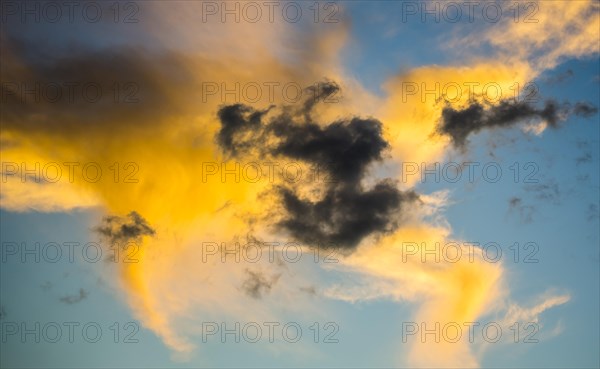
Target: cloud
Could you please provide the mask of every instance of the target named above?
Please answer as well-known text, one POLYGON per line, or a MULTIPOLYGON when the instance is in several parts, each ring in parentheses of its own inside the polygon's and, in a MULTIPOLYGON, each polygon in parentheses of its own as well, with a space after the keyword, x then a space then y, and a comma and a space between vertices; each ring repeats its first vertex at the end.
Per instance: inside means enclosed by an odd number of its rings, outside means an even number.
POLYGON ((505 314, 504 321, 508 324, 512 324, 516 322, 540 322, 540 314, 553 307, 562 305, 570 301, 570 295, 566 294, 556 295, 552 295, 546 292, 546 296, 543 296, 536 298, 540 301, 533 306, 529 307, 523 307, 515 303, 510 303, 505 314))
POLYGON ((419 196, 413 191, 400 192, 391 179, 384 179, 367 189, 361 182, 366 176, 370 165, 383 159, 383 152, 390 147, 382 135, 382 123, 374 119, 365 119, 354 117, 325 124, 314 122, 311 115, 315 102, 338 91, 339 87, 332 83, 322 83, 318 92, 313 91, 317 99, 308 98, 298 109, 293 106, 283 108, 282 112, 262 122, 269 109, 260 111, 241 104, 224 106, 218 112, 222 127, 217 136, 217 141, 225 153, 239 157, 249 154, 251 148, 257 151, 264 157, 300 161, 329 174, 330 181, 323 183, 322 196, 315 200, 301 195, 296 187, 282 185, 277 188, 285 214, 277 224, 299 241, 313 245, 320 245, 325 248, 331 247, 353 249, 365 238, 373 234, 389 232, 398 228, 403 208, 417 202, 419 196))
POLYGON ((517 197, 513 197, 509 200, 509 204, 511 208, 513 208, 519 206, 522 202, 523 201, 519 198, 517 197))
POLYGON ((509 63, 526 61, 538 72, 552 68, 567 58, 582 58, 599 52, 598 38, 600 34, 600 4, 592 0, 573 2, 557 1, 536 1, 531 3, 533 11, 530 21, 515 22, 512 18, 508 17, 481 32, 471 34, 461 40, 463 47, 469 42, 472 49, 475 45, 490 45, 496 57, 509 63))
POLYGON ((523 204, 522 198, 516 197, 511 197, 509 200, 509 213, 516 211, 518 212, 521 222, 527 224, 533 222, 533 215, 535 212, 535 207, 531 205, 527 205, 523 204))
POLYGON ((156 127, 161 124, 175 111, 180 113, 189 112, 189 104, 194 97, 192 84, 182 83, 194 79, 190 63, 184 55, 174 52, 150 50, 140 47, 115 46, 97 49, 87 45, 79 45, 73 48, 45 48, 35 41, 6 36, 3 40, 2 96, 3 110, 2 115, 4 128, 9 131, 25 129, 68 137, 111 129, 114 134, 134 134, 142 128, 156 127), (29 94, 23 92, 27 90, 36 92, 29 94))
POLYGON ((245 134, 253 134, 253 138, 257 138, 255 132, 261 128, 261 118, 270 110, 256 111, 252 107, 241 104, 234 104, 236 105, 225 106, 219 109, 218 116, 221 123, 221 127, 216 138, 218 143, 226 154, 237 156, 238 152, 247 150, 252 147, 251 143, 236 139, 236 137, 245 134))
POLYGON ((253 271, 246 268, 247 278, 243 283, 241 287, 244 292, 249 296, 256 299, 260 299, 263 295, 269 293, 274 285, 275 285, 280 278, 281 274, 276 274, 268 278, 260 271, 253 271))
MULTIPOLYGON (((324 293, 328 297, 351 302, 356 302, 386 298, 401 302, 409 302, 418 306, 414 315, 404 320, 431 327, 438 323, 454 322, 460 324, 476 321, 506 293, 503 283, 503 265, 488 262, 483 259, 479 247, 475 247, 471 250, 461 241, 451 239, 447 228, 415 224, 402 228, 390 235, 382 238, 377 245, 360 246, 355 253, 342 259, 339 265, 333 265, 334 269, 338 269, 361 277, 358 284, 345 282, 327 288, 324 293), (454 261, 448 261, 440 257, 436 263, 434 254, 440 255, 443 251, 444 246, 453 241, 461 251, 461 257, 454 261), (423 261, 424 250, 428 251, 429 257, 428 261, 423 261), (417 253, 409 253, 409 243, 411 250, 417 253)), ((422 341, 418 338, 408 343, 408 352, 402 360, 409 367, 476 367, 479 363, 466 341, 451 343, 446 341, 436 342, 429 340, 422 341)))
MULTIPOLYGON (((270 184, 262 183, 202 181, 202 163, 222 161, 220 153, 213 140, 220 125, 216 113, 220 104, 227 101, 220 92, 208 97, 202 87, 207 81, 225 89, 255 83, 290 83, 307 86, 324 75, 335 74, 330 68, 343 34, 336 25, 334 34, 298 34, 269 23, 232 25, 214 21, 209 25, 196 22, 202 8, 200 3, 181 4, 186 10, 174 12, 172 7, 156 3, 144 7, 148 21, 137 26, 144 29, 144 38, 106 39, 103 34, 85 35, 102 42, 79 43, 69 32, 53 34, 51 46, 37 33, 2 32, 2 80, 20 85, 79 83, 76 92, 81 92, 81 85, 88 82, 99 85, 104 95, 98 102, 90 103, 77 94, 73 102, 65 96, 55 103, 43 100, 38 103, 21 97, 12 84, 3 84, 1 148, 3 161, 25 163, 28 169, 51 162, 62 163, 76 161, 78 165, 70 181, 66 168, 57 183, 22 182, 19 175, 8 176, 8 182, 2 184, 1 207, 13 211, 66 211, 92 207, 108 215, 95 230, 110 242, 124 242, 138 238, 142 246, 129 255, 137 262, 117 264, 117 283, 137 319, 147 328, 156 333, 172 351, 189 354, 195 347, 191 337, 198 322, 180 322, 184 317, 206 315, 274 319, 276 308, 269 308, 240 292, 239 287, 246 278, 243 265, 233 263, 197 266, 203 259, 197 247, 208 240, 227 243, 251 230, 246 218, 264 215, 272 204, 257 198, 270 184), (273 47, 289 37, 305 42, 303 55, 273 47), (88 163, 95 163, 103 170, 99 181, 90 181, 83 177, 81 167, 88 163), (122 87, 120 98, 133 97, 133 102, 114 101, 114 83, 122 87), (124 172, 125 163, 132 163, 136 173, 124 172), (136 182, 123 182, 126 175, 132 175, 136 182), (253 300, 243 306, 238 306, 241 299, 253 300), (214 305, 227 307, 215 312, 214 305), (301 67, 289 66, 290 59, 301 67)), ((257 105, 279 104, 285 100, 280 86, 272 95, 263 90, 257 105)), ((243 101, 242 93, 228 97, 233 103, 243 101)), ((285 291, 278 295, 281 304, 286 305, 285 291)))
POLYGON ((283 190, 283 197, 284 207, 287 211, 286 218, 278 223, 298 240, 313 245, 319 245, 325 248, 351 249, 355 247, 366 237, 372 234, 388 233, 399 227, 400 213, 406 206, 417 201, 418 195, 414 192, 401 193, 391 182, 380 182, 371 189, 364 191, 349 187, 337 187, 328 191, 323 199, 318 201, 302 200, 290 190, 283 190))
POLYGON ((79 289, 79 294, 77 295, 66 295, 64 296, 59 298, 59 301, 66 304, 70 305, 78 303, 87 298, 89 294, 89 292, 88 292, 82 288, 79 289))
MULTIPOLYGON (((597 40, 600 36, 600 5, 593 0, 578 1, 573 7, 566 2, 556 1, 552 2, 536 1, 531 3, 532 15, 531 21, 519 22, 506 18, 490 27, 483 28, 480 32, 473 32, 471 27, 463 29, 469 33, 465 36, 454 36, 448 45, 456 50, 460 50, 463 57, 467 56, 467 65, 471 59, 479 61, 482 53, 493 55, 487 62, 487 71, 491 72, 500 65, 510 66, 516 71, 513 83, 522 86, 533 81, 546 71, 552 69, 568 58, 581 58, 597 55, 600 51, 597 40), (472 53, 462 53, 467 47, 472 53)), ((507 113, 521 111, 516 120, 504 115, 504 119, 490 121, 480 115, 479 103, 465 105, 463 101, 456 101, 448 113, 449 117, 468 118, 483 118, 479 120, 472 119, 450 129, 450 136, 455 146, 464 149, 468 134, 477 131, 487 124, 503 127, 510 127, 524 119, 537 118, 538 122, 525 122, 524 130, 539 135, 549 126, 555 128, 547 118, 556 118, 560 121, 567 117, 555 116, 562 111, 588 118, 597 112, 597 108, 588 103, 577 103, 573 108, 568 104, 558 104, 547 102, 544 108, 536 108, 525 103, 513 103, 507 105, 505 101, 500 101, 496 109, 485 107, 483 114, 492 113, 500 108, 508 108, 507 113), (463 114, 452 114, 459 111, 463 114)), ((574 73, 569 70, 556 78, 558 83, 574 73)), ((500 84, 502 90, 512 88, 500 84)), ((481 77, 471 81, 482 81, 481 77)), ((550 83, 556 82, 551 78, 550 83)))
MULTIPOLYGON (((394 162, 433 163, 445 160, 451 146, 451 136, 437 134, 443 111, 448 105, 457 111, 467 107, 475 100, 483 100, 487 96, 483 86, 496 85, 500 91, 504 91, 503 97, 509 98, 513 93, 506 94, 516 84, 523 85, 528 82, 531 71, 526 63, 505 64, 496 60, 475 60, 477 61, 445 66, 435 65, 420 66, 403 72, 387 80, 383 86, 386 96, 378 105, 379 109, 374 115, 385 124, 384 134, 391 147, 390 151, 394 162), (426 91, 437 91, 430 94, 426 91)), ((418 181, 421 173, 417 173, 402 182, 403 188, 412 188, 418 181)), ((399 172, 396 177, 401 178, 399 172)))
POLYGON ((573 111, 577 116, 581 116, 587 118, 591 117, 597 113, 599 109, 595 106, 589 103, 585 102, 579 102, 574 105, 573 111))
POLYGON ((566 120, 570 112, 582 116, 589 116, 595 112, 594 107, 586 103, 577 103, 574 108, 567 104, 560 104, 551 100, 546 101, 542 108, 537 108, 531 102, 512 100, 504 100, 495 105, 485 105, 479 102, 475 102, 464 108, 458 109, 451 107, 445 107, 442 111, 442 116, 437 132, 450 136, 455 147, 465 149, 468 136, 484 129, 497 128, 507 128, 527 120, 540 120, 552 128, 558 128, 560 122, 566 120))
POLYGON ((130 241, 138 241, 144 236, 154 236, 156 232, 147 222, 143 217, 136 212, 133 211, 123 217, 119 216, 107 216, 103 218, 101 225, 96 227, 94 230, 107 239, 110 245, 114 245, 118 244, 123 246, 130 241))

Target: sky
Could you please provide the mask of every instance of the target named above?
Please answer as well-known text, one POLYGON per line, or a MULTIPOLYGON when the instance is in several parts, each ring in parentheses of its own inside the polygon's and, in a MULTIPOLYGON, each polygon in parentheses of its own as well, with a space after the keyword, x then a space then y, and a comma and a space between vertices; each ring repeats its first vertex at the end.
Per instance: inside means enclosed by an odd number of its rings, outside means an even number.
POLYGON ((167 1, 80 2, 4 1, 0 4, 1 156, 0 224, 0 366, 8 368, 317 368, 596 368, 600 366, 600 127, 600 3, 593 1, 440 2, 402 1, 263 2, 167 1))

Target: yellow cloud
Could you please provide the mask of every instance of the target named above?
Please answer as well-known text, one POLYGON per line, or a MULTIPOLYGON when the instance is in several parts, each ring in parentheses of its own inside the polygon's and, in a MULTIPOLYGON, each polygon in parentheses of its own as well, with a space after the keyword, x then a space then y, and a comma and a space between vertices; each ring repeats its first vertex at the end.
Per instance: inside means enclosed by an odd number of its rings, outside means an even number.
MULTIPOLYGON (((518 98, 532 73, 526 64, 507 65, 491 61, 482 61, 476 64, 464 66, 425 66, 412 69, 387 81, 383 88, 388 92, 378 116, 385 123, 388 139, 392 146, 392 155, 396 161, 415 163, 420 169, 421 163, 432 164, 443 160, 448 151, 448 138, 435 134, 444 106, 463 107, 474 101, 484 101, 493 103, 503 99, 518 98)), ((410 188, 421 179, 420 170, 415 174, 405 177, 402 184, 410 188)))
MULTIPOLYGON (((432 329, 437 324, 443 326, 449 323, 455 323, 465 328, 465 323, 478 321, 485 313, 504 293, 502 282, 503 269, 499 263, 492 263, 483 259, 481 248, 448 238, 448 229, 420 224, 403 228, 374 245, 365 245, 348 257, 343 259, 340 267, 344 270, 364 276, 363 286, 358 288, 339 286, 332 287, 326 292, 330 297, 350 301, 380 298, 390 298, 400 301, 409 301, 419 305, 416 315, 403 321, 432 329), (456 253, 455 249, 461 249, 460 254, 456 253), (446 248, 453 244, 451 251, 446 248)), ((407 365, 419 367, 474 367, 478 364, 474 354, 470 350, 468 341, 463 339, 455 343, 442 339, 437 343, 432 337, 421 339, 420 333, 406 341, 410 346, 407 365)))

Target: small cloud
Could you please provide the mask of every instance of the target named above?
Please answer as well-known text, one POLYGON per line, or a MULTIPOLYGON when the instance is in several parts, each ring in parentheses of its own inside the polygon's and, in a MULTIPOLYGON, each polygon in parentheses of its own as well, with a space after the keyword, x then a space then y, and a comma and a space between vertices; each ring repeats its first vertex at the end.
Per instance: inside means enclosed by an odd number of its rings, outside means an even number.
POLYGON ((573 106, 569 103, 560 103, 548 99, 541 108, 527 101, 518 101, 506 99, 501 101, 497 104, 481 103, 477 101, 462 109, 458 109, 448 106, 443 109, 441 118, 437 128, 437 133, 449 136, 454 147, 465 151, 468 143, 468 137, 485 129, 507 129, 523 123, 526 125, 522 129, 526 132, 531 132, 538 135, 548 127, 554 129, 560 128, 561 124, 567 120, 571 113, 582 117, 591 117, 599 110, 593 105, 586 102, 578 102, 573 106))
POLYGON ((539 121, 541 122, 526 123, 522 128, 523 132, 527 133, 531 133, 537 136, 539 136, 546 130, 547 126, 548 126, 546 121, 539 121))
POLYGON ((262 272, 258 271, 252 271, 246 268, 247 279, 243 283, 241 287, 244 292, 249 296, 256 299, 260 299, 266 293, 270 292, 271 288, 277 283, 281 275, 282 274, 276 274, 269 278, 266 277, 262 272))
POLYGON ((69 305, 78 303, 85 299, 90 294, 82 288, 79 289, 79 294, 77 295, 67 295, 63 297, 59 298, 59 301, 69 305))
POLYGON ((123 217, 119 216, 107 216, 103 218, 101 225, 95 228, 95 231, 107 239, 111 245, 118 244, 125 245, 127 242, 139 240, 143 236, 155 236, 155 231, 140 214, 132 210, 128 215, 123 217))
POLYGON ((522 199, 517 197, 512 197, 509 201, 510 207, 513 208, 518 206, 522 203, 522 199))
POLYGON ((525 307, 515 304, 510 305, 504 318, 507 323, 522 322, 539 322, 540 318, 539 316, 545 311, 553 307, 562 305, 570 301, 570 295, 566 294, 558 295, 549 295, 547 292, 546 296, 542 296, 538 298, 539 302, 533 306, 525 307))
POLYGON ((305 287, 300 287, 299 290, 312 296, 316 296, 317 294, 317 292, 315 286, 309 286, 305 287))
POLYGON ((585 102, 579 102, 574 105, 573 111, 575 115, 580 116, 586 118, 592 117, 594 115, 598 112, 598 108, 595 106, 589 103, 585 102))
POLYGON ((513 197, 509 199, 509 214, 516 212, 519 214, 520 221, 524 224, 528 224, 533 222, 533 215, 535 212, 535 207, 531 205, 525 205, 522 199, 518 197, 513 197))

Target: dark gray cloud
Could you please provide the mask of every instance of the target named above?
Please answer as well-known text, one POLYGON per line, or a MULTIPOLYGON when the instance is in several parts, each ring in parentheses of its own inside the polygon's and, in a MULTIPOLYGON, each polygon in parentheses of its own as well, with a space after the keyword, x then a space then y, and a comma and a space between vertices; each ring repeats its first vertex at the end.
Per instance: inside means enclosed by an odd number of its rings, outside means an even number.
POLYGON ((120 216, 107 216, 103 218, 101 225, 95 228, 94 230, 104 237, 112 245, 118 244, 124 246, 127 242, 139 240, 142 236, 155 236, 155 231, 147 222, 143 217, 136 212, 132 211, 124 217, 120 216))
POLYGON ((591 117, 597 110, 593 105, 583 102, 577 103, 574 107, 567 103, 560 103, 548 99, 540 109, 528 101, 519 101, 513 100, 504 100, 495 105, 485 105, 479 102, 475 102, 463 109, 455 109, 451 107, 445 107, 442 112, 442 116, 437 129, 439 133, 450 136, 455 147, 465 149, 468 142, 468 136, 484 129, 511 127, 525 120, 535 119, 546 121, 550 128, 558 128, 561 122, 565 120, 570 113, 584 117, 591 117))
POLYGON ((512 208, 514 208, 522 204, 522 199, 518 197, 513 197, 509 199, 509 206, 512 208))
POLYGON ((239 138, 244 135, 250 135, 254 138, 257 138, 257 132, 261 127, 261 119, 270 109, 258 111, 248 106, 241 104, 235 104, 223 107, 218 112, 218 117, 221 123, 221 128, 217 136, 217 142, 224 152, 232 156, 236 156, 240 152, 249 150, 253 145, 253 141, 239 138))
POLYGON ((319 84, 320 92, 313 91, 311 95, 319 97, 295 107, 284 107, 281 112, 267 119, 268 110, 257 110, 245 105, 237 104, 222 107, 218 113, 222 128, 217 135, 217 141, 226 155, 241 157, 253 151, 265 157, 293 159, 309 164, 328 174, 329 181, 323 184, 321 199, 316 201, 300 196, 297 188, 283 185, 276 188, 285 216, 276 224, 301 242, 328 248, 354 249, 366 236, 395 230, 399 225, 400 213, 403 207, 418 200, 417 193, 400 191, 391 179, 381 180, 370 188, 365 188, 361 181, 366 175, 370 165, 383 159, 383 154, 389 147, 382 134, 382 123, 375 119, 354 117, 325 124, 314 122, 310 114, 316 103, 337 92, 340 88, 332 82, 319 84))
POLYGON ((96 140, 101 139, 92 132, 109 130, 113 134, 133 134, 132 130, 141 134, 173 117, 191 113, 190 108, 197 105, 190 102, 197 97, 191 63, 185 56, 172 52, 151 50, 127 45, 104 47, 75 43, 51 48, 44 44, 43 38, 26 40, 14 35, 1 35, 0 42, 2 48, 1 91, 2 108, 1 113, 3 128, 33 131, 49 134, 55 133, 62 137, 79 136, 87 134, 96 140))
POLYGON ((262 272, 258 271, 254 271, 246 269, 247 278, 243 282, 241 287, 244 292, 249 296, 256 299, 260 299, 266 294, 270 292, 272 288, 278 281, 281 275, 280 274, 276 274, 270 277, 265 276, 262 272))
POLYGON ((400 219, 396 216, 401 209, 403 204, 408 204, 418 200, 418 196, 413 191, 405 192, 400 192, 392 181, 382 181, 369 190, 365 190, 355 186, 341 185, 330 187, 321 200, 314 202, 300 197, 292 190, 288 188, 281 188, 284 206, 287 211, 287 217, 279 223, 286 230, 296 239, 307 244, 319 245, 325 248, 353 248, 364 238, 374 233, 390 232, 398 228, 400 219))
POLYGON ((335 82, 331 81, 327 81, 325 82, 316 84, 316 85, 309 86, 306 90, 308 93, 309 98, 307 98, 302 106, 302 111, 304 114, 304 118, 307 122, 312 120, 310 114, 313 108, 317 103, 322 102, 337 102, 337 95, 340 91, 340 87, 335 82))
POLYGON ((516 213, 518 214, 521 223, 528 224, 533 222, 533 216, 535 212, 535 207, 531 205, 524 204, 523 199, 519 197, 511 197, 509 200, 509 214, 516 213))
POLYGON ((59 301, 69 305, 78 303, 87 298, 89 294, 89 293, 82 288, 80 288, 78 294, 76 295, 67 295, 59 298, 59 301))
POLYGON ((271 149, 273 154, 307 162, 329 171, 334 181, 348 182, 355 183, 361 179, 368 165, 382 158, 383 151, 388 148, 388 143, 382 138, 382 126, 379 121, 372 119, 351 118, 351 120, 334 122, 324 127, 315 123, 295 124, 284 116, 276 119, 269 125, 269 131, 279 140, 279 144, 271 149))
POLYGON ((573 112, 578 116, 579 116, 587 118, 591 117, 597 113, 599 109, 595 106, 589 103, 585 102, 579 102, 574 105, 573 112))

